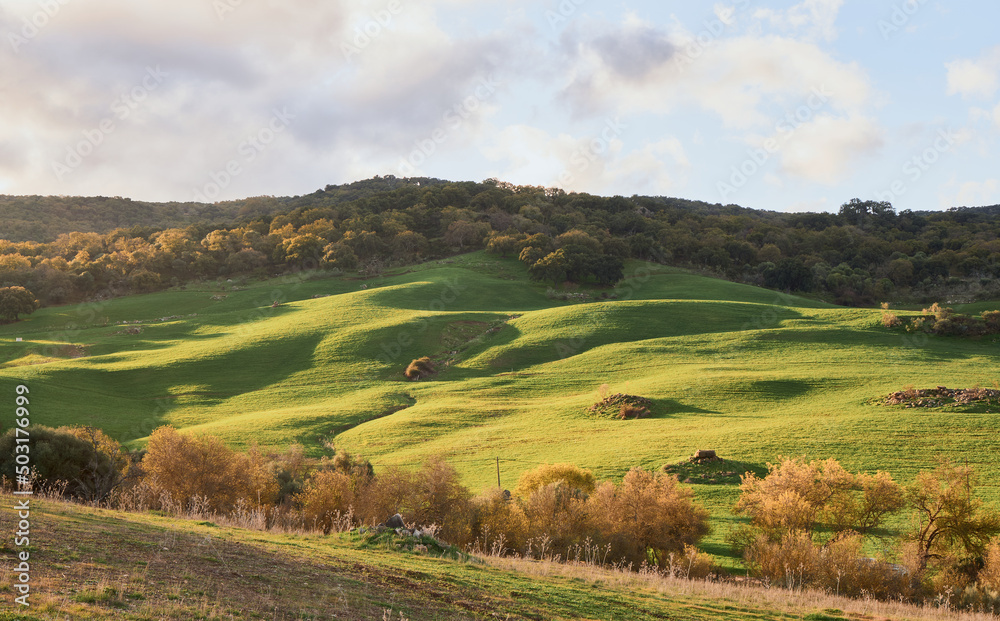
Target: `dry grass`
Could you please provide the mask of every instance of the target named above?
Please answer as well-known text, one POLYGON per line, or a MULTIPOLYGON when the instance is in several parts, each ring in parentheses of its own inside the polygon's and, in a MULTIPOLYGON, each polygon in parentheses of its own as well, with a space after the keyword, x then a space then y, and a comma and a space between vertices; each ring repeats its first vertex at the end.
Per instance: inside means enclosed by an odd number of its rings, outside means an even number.
MULTIPOLYGON (((690 619, 796 619, 820 611, 834 618, 984 621, 995 616, 860 599, 854 600, 809 590, 789 591, 745 583, 682 579, 694 563, 682 559, 661 571, 598 568, 599 557, 582 554, 579 561, 565 563, 490 556, 473 562, 446 561, 420 554, 365 547, 349 539, 273 535, 146 515, 130 515, 40 498, 32 528, 45 552, 33 576, 32 615, 40 619, 216 619, 249 618, 286 619, 313 618, 418 620, 607 618, 609 611, 617 619, 677 618, 690 619)), ((10 594, 11 572, 0 572, 0 592, 10 594)), ((0 496, 6 512, 11 504, 10 497, 0 496)))
POLYGON ((793 590, 767 587, 737 578, 733 581, 691 580, 681 577, 671 576, 669 572, 646 570, 635 572, 627 568, 602 568, 592 564, 580 563, 564 563, 552 561, 490 556, 484 560, 490 566, 539 578, 566 578, 582 580, 606 587, 624 589, 629 591, 648 590, 673 598, 694 598, 728 603, 741 608, 774 610, 796 616, 812 610, 839 610, 846 614, 874 620, 903 619, 914 621, 940 621, 944 620, 965 621, 996 621, 999 617, 988 613, 964 612, 925 605, 921 606, 899 602, 886 602, 868 598, 852 599, 813 589, 793 590))

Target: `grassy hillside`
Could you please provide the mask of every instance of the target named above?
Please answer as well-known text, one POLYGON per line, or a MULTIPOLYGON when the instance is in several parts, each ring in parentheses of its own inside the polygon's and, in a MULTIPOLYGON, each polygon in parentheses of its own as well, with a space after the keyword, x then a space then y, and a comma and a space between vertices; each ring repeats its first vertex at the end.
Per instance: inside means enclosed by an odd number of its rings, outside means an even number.
MULTIPOLYGON (((496 457, 500 457, 502 485, 512 488, 521 472, 543 462, 572 462, 605 477, 619 477, 633 466, 658 467, 683 460, 696 449, 710 448, 746 467, 759 467, 783 454, 838 458, 851 470, 885 469, 904 482, 942 457, 966 460, 984 474, 987 497, 999 501, 1000 447, 996 414, 877 406, 868 401, 907 386, 989 387, 1000 379, 1000 350, 996 341, 933 337, 916 339, 881 328, 879 311, 843 308, 656 266, 633 264, 612 299, 553 301, 543 286, 528 282, 521 263, 476 253, 373 280, 289 277, 245 285, 226 282, 75 307, 46 308, 21 323, 0 328, 0 374, 9 386, 19 380, 31 387, 34 421, 44 425, 93 424, 136 446, 161 423, 220 436, 233 445, 281 446, 300 440, 319 455, 321 438, 371 459, 376 466, 416 464, 431 454, 446 454, 474 490, 496 483, 496 457), (586 413, 602 386, 654 400, 653 417, 636 421, 603 420, 586 413), (428 381, 408 382, 401 373, 411 359, 428 355, 443 369, 428 381)), ((693 481, 698 495, 718 518, 707 549, 720 554, 738 479, 693 481)))
MULTIPOLYGON (((505 559, 443 558, 433 553, 399 548, 390 543, 374 544, 356 535, 329 536, 278 535, 151 515, 123 514, 34 498, 32 506, 31 606, 28 610, 13 604, 11 548, 4 547, 0 585, 0 620, 99 619, 161 620, 166 619, 328 619, 404 621, 498 619, 510 620, 608 619, 761 620, 802 619, 837 621, 855 619, 985 619, 985 615, 965 615, 869 601, 856 602, 825 595, 692 582, 542 562, 505 559)), ((0 515, 13 515, 13 499, 0 495, 0 515)))

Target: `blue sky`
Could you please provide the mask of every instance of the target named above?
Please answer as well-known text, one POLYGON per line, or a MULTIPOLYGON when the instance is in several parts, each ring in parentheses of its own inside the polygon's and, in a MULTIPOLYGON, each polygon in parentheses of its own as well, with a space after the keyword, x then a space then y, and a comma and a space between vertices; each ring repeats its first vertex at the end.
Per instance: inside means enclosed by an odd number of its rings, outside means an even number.
POLYGON ((781 211, 834 210, 853 197, 889 200, 901 211, 1000 203, 1000 171, 996 165, 1000 122, 1000 40, 993 34, 1000 12, 996 2, 877 1, 839 0, 698 2, 458 0, 299 1, 199 0, 186 3, 113 0, 8 0, 0 3, 0 192, 9 194, 120 195, 149 200, 229 200, 248 196, 305 194, 329 184, 388 174, 470 180, 490 178, 609 195, 667 195, 781 211))

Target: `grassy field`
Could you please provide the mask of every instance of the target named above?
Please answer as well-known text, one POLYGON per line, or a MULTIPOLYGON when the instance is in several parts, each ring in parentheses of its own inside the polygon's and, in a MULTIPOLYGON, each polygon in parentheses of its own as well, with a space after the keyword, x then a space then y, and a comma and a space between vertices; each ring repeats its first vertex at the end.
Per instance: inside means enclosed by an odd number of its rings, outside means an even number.
MULTIPOLYGON (((0 327, 0 372, 12 400, 16 381, 30 386, 35 424, 93 424, 136 447, 159 424, 220 436, 235 447, 255 442, 276 449, 298 440, 320 455, 323 439, 369 458, 377 466, 416 464, 434 453, 448 456, 474 491, 496 484, 496 457, 501 459, 501 484, 512 489, 520 472, 544 462, 573 462, 605 478, 620 477, 632 466, 656 468, 684 460, 697 449, 711 449, 746 468, 759 468, 783 455, 839 459, 849 470, 887 470, 904 483, 945 456, 967 462, 982 472, 986 498, 1000 502, 1000 442, 996 413, 877 406, 868 401, 907 386, 990 387, 1000 380, 1000 349, 997 340, 910 336, 881 328, 879 310, 848 309, 652 265, 631 264, 613 299, 559 302, 546 296, 546 286, 528 282, 521 263, 476 253, 369 280, 300 275, 243 284, 222 282, 87 305, 44 309, 18 324, 0 327), (605 383, 611 391, 640 395, 654 401, 653 417, 631 422, 596 418, 586 412, 605 383), (437 361, 442 372, 425 381, 407 382, 402 372, 411 359, 427 355, 437 361)), ((697 496, 712 510, 715 528, 704 548, 723 556, 739 479, 692 479, 697 496)))
MULTIPOLYGON (((799 619, 823 621, 910 619, 977 621, 988 617, 869 601, 852 601, 826 594, 689 581, 544 562, 471 557, 445 558, 420 550, 408 550, 388 541, 375 544, 356 535, 281 535, 152 515, 118 513, 36 498, 32 501, 31 608, 15 606, 10 541, 0 551, 0 620, 128 619, 134 621, 173 619, 324 619, 414 621, 596 619, 621 621, 653 619, 762 621, 799 619)), ((15 502, 10 496, 0 494, 0 514, 11 515, 15 502)))

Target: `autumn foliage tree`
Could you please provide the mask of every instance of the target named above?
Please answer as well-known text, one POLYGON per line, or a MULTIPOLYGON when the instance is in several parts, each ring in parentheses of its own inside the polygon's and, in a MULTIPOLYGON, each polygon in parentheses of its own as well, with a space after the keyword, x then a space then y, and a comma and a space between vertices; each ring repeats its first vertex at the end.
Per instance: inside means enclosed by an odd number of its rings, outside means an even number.
POLYGON ((667 565, 671 554, 682 555, 686 546, 692 546, 709 532, 708 511, 694 503, 692 490, 679 486, 676 476, 662 472, 654 473, 638 468, 632 468, 617 487, 607 481, 599 487, 587 502, 591 517, 602 540, 611 542, 611 557, 631 562, 637 567, 644 563, 663 567, 667 565))
POLYGON ((829 530, 835 539, 851 531, 864 535, 879 527, 888 515, 901 509, 904 503, 902 490, 887 473, 879 472, 873 475, 848 473, 835 459, 807 461, 796 458, 785 458, 777 464, 769 464, 769 474, 761 479, 752 473, 745 473, 741 485, 741 495, 735 507, 736 512, 750 517, 754 527, 773 541, 779 540, 787 533, 793 531, 813 532, 819 527, 829 530))
POLYGON ((325 534, 329 534, 335 524, 351 512, 354 504, 354 493, 349 476, 341 472, 326 470, 315 472, 306 482, 304 489, 296 498, 296 502, 301 506, 306 523, 320 530, 325 534))
POLYGON ((596 486, 596 481, 592 471, 580 468, 576 465, 564 463, 550 465, 545 463, 534 469, 526 471, 520 477, 515 491, 523 497, 527 497, 536 490, 553 483, 562 482, 568 489, 581 491, 585 495, 593 492, 596 486))
POLYGON ((172 426, 164 426, 152 431, 142 465, 147 480, 154 492, 168 494, 172 501, 185 506, 200 503, 211 510, 223 512, 231 510, 241 501, 250 505, 266 504, 275 501, 278 489, 278 482, 267 461, 257 450, 245 455, 231 450, 219 438, 193 436, 180 433, 172 426))
POLYGON ((0 287, 0 322, 5 323, 9 323, 17 321, 20 315, 25 315, 30 314, 39 308, 39 302, 32 293, 23 287, 19 286, 0 287))
POLYGON ((981 500, 975 496, 976 474, 970 467, 943 463, 935 471, 919 473, 913 484, 907 489, 906 498, 915 511, 914 524, 911 536, 916 545, 919 570, 925 570, 932 561, 943 559, 952 551, 964 557, 983 557, 990 540, 1000 532, 1000 512, 986 508, 981 500))

